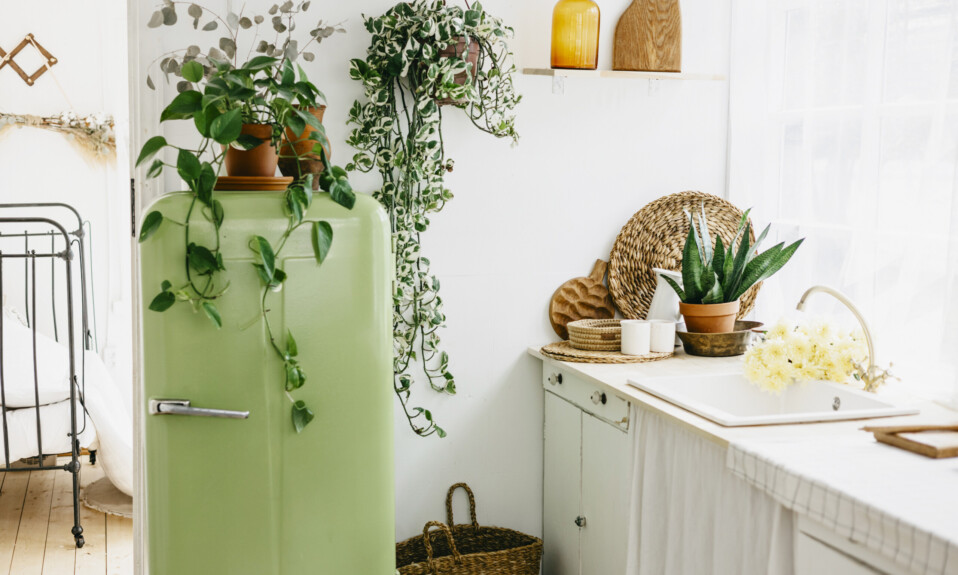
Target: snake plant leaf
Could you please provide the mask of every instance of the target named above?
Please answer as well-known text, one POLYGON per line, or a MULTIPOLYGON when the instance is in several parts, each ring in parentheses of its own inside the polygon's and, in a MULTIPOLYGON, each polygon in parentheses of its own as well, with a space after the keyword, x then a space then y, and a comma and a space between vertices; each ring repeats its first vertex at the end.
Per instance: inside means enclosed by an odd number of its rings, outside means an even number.
POLYGON ((742 237, 739 241, 739 245, 736 254, 734 258, 731 272, 726 279, 729 293, 734 293, 736 292, 747 263, 750 252, 750 223, 746 223, 742 237))
POLYGON ((701 246, 704 253, 703 262, 707 265, 711 263, 713 258, 712 242, 710 236, 704 210, 704 202, 698 215, 699 219, 699 232, 701 240, 701 246))
POLYGON ((725 302, 723 289, 720 281, 713 275, 713 285, 702 299, 702 304, 716 304, 725 302))
POLYGON ((222 319, 220 314, 214 303, 207 301, 202 302, 202 307, 206 315, 217 329, 220 329, 222 326, 222 319))
POLYGON ((292 422, 297 433, 301 433, 306 426, 314 419, 315 415, 306 405, 304 401, 298 400, 292 405, 292 422))
POLYGON ((766 237, 770 229, 770 225, 769 223, 752 246, 752 250, 751 254, 753 257, 758 254, 758 250, 760 245, 766 237))
POLYGON ((742 282, 736 292, 735 300, 739 297, 753 285, 770 277, 779 271, 791 258, 804 241, 804 237, 784 248, 781 248, 785 243, 779 244, 756 257, 752 262, 753 264, 770 252, 774 252, 767 262, 754 267, 743 277, 742 282))
MULTIPOLYGON (((699 301, 706 291, 702 283, 703 271, 704 271, 697 240, 694 225, 690 225, 689 231, 683 251, 683 259, 682 268, 683 284, 686 295, 685 303, 694 303, 699 301)), ((690 216, 690 224, 695 224, 691 220, 690 216)))
POLYGON ((662 279, 664 279, 675 291, 679 297, 681 301, 686 302, 686 293, 678 283, 673 279, 665 275, 661 275, 662 279))
POLYGON ((716 239, 712 261, 712 266, 719 282, 722 283, 725 281, 725 249, 721 235, 716 235, 716 239))

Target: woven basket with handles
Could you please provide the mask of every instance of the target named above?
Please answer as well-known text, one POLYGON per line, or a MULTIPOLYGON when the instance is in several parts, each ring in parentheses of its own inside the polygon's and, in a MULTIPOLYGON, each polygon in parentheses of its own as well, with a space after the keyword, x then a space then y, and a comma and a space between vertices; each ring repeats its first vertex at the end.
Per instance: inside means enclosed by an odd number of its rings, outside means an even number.
POLYGON ((437 521, 430 521, 424 526, 423 534, 398 543, 396 548, 397 572, 402 575, 539 575, 543 543, 540 539, 509 529, 494 527, 480 527, 476 518, 475 496, 466 483, 457 483, 449 488, 446 499, 447 525, 437 521), (452 499, 454 491, 461 487, 466 491, 470 502, 471 524, 454 525, 452 499))

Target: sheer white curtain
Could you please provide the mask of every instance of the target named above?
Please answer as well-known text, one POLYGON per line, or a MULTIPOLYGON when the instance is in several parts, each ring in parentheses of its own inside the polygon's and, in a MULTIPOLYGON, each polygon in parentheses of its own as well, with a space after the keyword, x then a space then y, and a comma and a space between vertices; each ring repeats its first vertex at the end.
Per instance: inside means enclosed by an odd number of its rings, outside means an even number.
MULTIPOLYGON (((829 284, 846 292, 861 308, 876 335, 879 363, 892 361, 907 386, 929 396, 956 396, 955 371, 958 361, 958 0, 735 0, 733 4, 730 86, 730 200, 743 207, 752 206, 755 224, 771 223, 781 239, 805 236, 807 241, 781 273, 767 283, 756 314, 768 322, 794 306, 804 289, 816 283, 829 284)), ((839 311, 824 299, 813 307, 820 312, 839 311)))

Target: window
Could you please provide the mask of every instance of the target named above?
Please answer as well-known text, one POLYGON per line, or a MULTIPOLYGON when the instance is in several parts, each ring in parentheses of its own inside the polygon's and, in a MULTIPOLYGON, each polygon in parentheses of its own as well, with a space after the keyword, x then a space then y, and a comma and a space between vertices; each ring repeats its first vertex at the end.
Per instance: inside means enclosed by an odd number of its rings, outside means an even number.
MULTIPOLYGON (((828 284, 845 292, 862 309, 876 338, 878 362, 885 366, 891 361, 909 389, 929 397, 958 396, 955 378, 958 355, 958 0, 733 0, 731 63, 729 197, 736 205, 753 207, 756 226, 768 223, 782 240, 805 236, 808 240, 781 273, 767 282, 756 315, 769 322, 793 307, 804 290, 814 284, 828 284)), ((839 313, 840 308, 816 297, 814 311, 839 313)))

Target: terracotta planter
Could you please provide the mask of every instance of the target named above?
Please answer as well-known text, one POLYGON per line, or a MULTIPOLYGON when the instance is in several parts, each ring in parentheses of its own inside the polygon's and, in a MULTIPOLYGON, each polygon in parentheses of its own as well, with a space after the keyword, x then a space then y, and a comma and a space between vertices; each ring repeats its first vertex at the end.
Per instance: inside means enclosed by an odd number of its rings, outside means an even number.
POLYGON ((717 304, 695 304, 679 303, 680 311, 684 317, 687 331, 695 333, 726 333, 734 331, 736 318, 740 308, 740 301, 717 304))
POLYGON ((241 150, 231 146, 226 150, 225 165, 227 176, 251 177, 275 177, 279 157, 277 149, 270 141, 272 134, 272 126, 267 124, 244 124, 240 133, 250 135, 263 140, 262 144, 250 150, 241 150))
MULTIPOLYGON (((474 39, 470 40, 465 37, 461 37, 455 45, 449 45, 439 51, 440 57, 461 58, 466 51, 467 42, 468 40, 468 53, 465 58, 472 65, 471 74, 473 80, 475 80, 477 71, 479 52, 479 43, 474 39)), ((466 71, 455 75, 454 80, 457 85, 463 85, 466 83, 467 75, 466 71)), ((444 98, 436 101, 440 106, 445 105, 458 104, 458 101, 448 98, 444 98)))
MULTIPOLYGON (((314 174, 312 186, 314 190, 319 190, 319 180, 318 175, 324 171, 325 167, 320 155, 310 153, 317 142, 307 137, 317 130, 308 124, 301 134, 294 134, 290 129, 286 127, 283 141, 280 150, 279 169, 284 176, 297 178, 309 174, 314 174)), ((326 106, 323 105, 306 110, 322 123, 326 106)), ((331 147, 328 140, 325 149, 327 159, 331 158, 331 147)))

